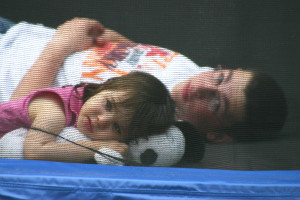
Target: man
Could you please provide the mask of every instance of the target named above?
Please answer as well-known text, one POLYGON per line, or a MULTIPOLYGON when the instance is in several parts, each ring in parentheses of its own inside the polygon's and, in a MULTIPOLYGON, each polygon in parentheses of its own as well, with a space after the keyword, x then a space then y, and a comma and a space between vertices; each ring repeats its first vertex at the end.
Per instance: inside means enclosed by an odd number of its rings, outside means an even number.
MULTIPOLYGON (((10 90, 0 86, 0 96, 6 96, 5 101, 17 87, 12 97, 14 99, 24 96, 29 92, 41 88, 71 84, 76 84, 81 81, 88 82, 102 82, 113 76, 119 76, 134 70, 139 70, 147 72, 159 78, 168 88, 177 105, 177 115, 179 119, 190 122, 206 135, 207 140, 215 142, 230 142, 234 139, 241 141, 271 139, 282 128, 287 114, 286 102, 283 93, 278 85, 272 78, 265 74, 257 72, 238 69, 214 69, 210 67, 200 67, 184 56, 176 52, 163 48, 135 43, 112 30, 106 29, 98 22, 94 20, 77 18, 60 25, 56 32, 52 29, 25 23, 14 26, 2 39, 2 61, 0 70, 1 76, 11 77, 10 90), (90 49, 81 53, 74 52, 90 49), (12 62, 19 62, 23 60, 22 64, 12 62), (16 71, 19 66, 22 70, 16 71), (8 46, 13 48, 7 50, 8 46), (15 71, 11 72, 13 67, 15 71)), ((2 79, 0 85, 7 84, 7 80, 2 79)))

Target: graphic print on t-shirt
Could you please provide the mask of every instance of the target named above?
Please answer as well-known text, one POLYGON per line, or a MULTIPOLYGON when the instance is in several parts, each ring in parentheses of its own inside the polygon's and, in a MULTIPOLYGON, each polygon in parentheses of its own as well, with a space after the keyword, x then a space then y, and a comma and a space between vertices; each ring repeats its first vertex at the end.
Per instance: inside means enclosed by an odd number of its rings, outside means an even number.
POLYGON ((112 77, 119 76, 127 74, 132 71, 137 70, 143 71, 152 74, 151 71, 157 71, 165 69, 167 65, 171 62, 178 53, 165 49, 154 46, 132 43, 121 44, 119 43, 111 43, 99 48, 94 48, 88 51, 88 53, 83 63, 83 72, 81 77, 82 81, 89 82, 89 80, 98 80, 99 82, 103 82, 112 77))

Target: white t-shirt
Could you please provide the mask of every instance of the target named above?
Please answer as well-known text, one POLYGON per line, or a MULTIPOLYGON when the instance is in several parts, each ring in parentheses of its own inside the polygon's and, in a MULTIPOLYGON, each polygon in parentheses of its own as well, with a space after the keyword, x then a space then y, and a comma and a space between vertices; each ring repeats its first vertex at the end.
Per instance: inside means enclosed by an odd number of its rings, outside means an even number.
MULTIPOLYGON (((76 53, 70 56, 65 60, 64 65, 60 68, 52 86, 74 85, 83 82, 101 83, 112 77, 123 75, 135 70, 143 71, 152 74, 164 83, 170 92, 177 83, 179 83, 195 75, 213 69, 209 67, 200 67, 183 55, 173 51, 160 47, 142 44, 114 44, 112 43, 100 48, 93 48, 86 51, 76 53)), ((38 25, 22 22, 12 27, 5 35, 0 36, 0 102, 8 101, 13 92, 22 78, 34 63, 46 45, 51 39, 56 29, 48 28, 42 25, 38 25)))

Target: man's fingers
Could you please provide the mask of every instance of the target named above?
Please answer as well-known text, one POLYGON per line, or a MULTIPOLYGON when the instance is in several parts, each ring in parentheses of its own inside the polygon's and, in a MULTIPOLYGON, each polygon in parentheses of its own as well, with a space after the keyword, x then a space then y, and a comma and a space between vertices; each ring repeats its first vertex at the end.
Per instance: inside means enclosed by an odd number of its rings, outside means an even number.
POLYGON ((112 41, 112 39, 111 35, 107 34, 105 30, 104 33, 96 38, 97 44, 97 45, 102 46, 112 41))

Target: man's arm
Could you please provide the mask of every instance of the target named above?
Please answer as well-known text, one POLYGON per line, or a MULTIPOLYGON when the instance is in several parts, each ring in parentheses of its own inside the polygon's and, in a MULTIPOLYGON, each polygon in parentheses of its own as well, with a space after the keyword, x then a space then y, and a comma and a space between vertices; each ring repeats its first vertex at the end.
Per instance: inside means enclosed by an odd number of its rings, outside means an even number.
POLYGON ((110 29, 105 29, 98 21, 84 18, 77 18, 66 22, 58 27, 53 38, 47 45, 37 60, 31 68, 25 75, 14 92, 10 100, 15 100, 25 96, 29 93, 38 89, 51 87, 52 83, 56 76, 59 69, 62 65, 67 56, 75 52, 84 50, 94 46, 100 46, 109 42, 132 43, 132 41, 118 33, 110 29))
POLYGON ((25 96, 29 93, 33 91, 38 89, 50 87, 56 75, 58 70, 62 65, 66 57, 71 54, 77 51, 81 51, 86 49, 92 46, 96 43, 96 38, 104 32, 104 28, 98 21, 82 18, 83 19, 76 18, 66 22, 62 25, 58 27, 51 41, 47 45, 43 51, 40 56, 31 68, 25 75, 19 84, 17 88, 13 94, 10 100, 14 100, 25 96))
POLYGON ((15 100, 25 96, 29 94, 29 93, 38 89, 46 88, 50 87, 55 77, 58 70, 62 64, 67 55, 66 52, 57 47, 55 43, 50 42, 37 60, 27 73, 25 75, 12 95, 10 100, 15 100))

